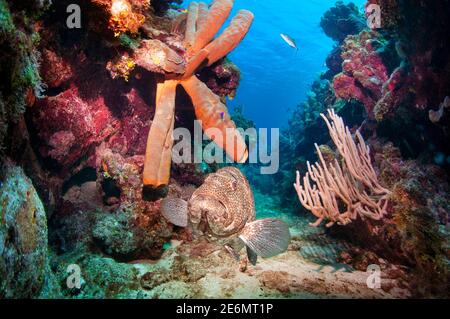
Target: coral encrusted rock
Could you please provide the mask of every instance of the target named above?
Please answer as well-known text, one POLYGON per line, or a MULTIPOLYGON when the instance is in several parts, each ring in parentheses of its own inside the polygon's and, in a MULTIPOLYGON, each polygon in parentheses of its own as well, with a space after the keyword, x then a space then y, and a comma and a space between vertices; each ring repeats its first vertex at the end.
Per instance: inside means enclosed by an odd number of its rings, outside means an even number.
POLYGON ((2 169, 2 175, 0 179, 0 279, 0 298, 28 298, 37 297, 44 284, 47 264, 47 229, 46 216, 43 205, 36 191, 31 182, 25 175, 22 169, 7 163, 2 169))
POLYGON ((36 111, 33 115, 33 120, 39 133, 38 136, 43 142, 39 150, 42 155, 53 160, 63 168, 70 168, 91 151, 93 145, 102 141, 116 131, 118 124, 112 115, 111 111, 106 105, 104 98, 100 96, 90 101, 86 101, 81 98, 77 87, 73 86, 70 89, 54 97, 47 97, 39 101, 36 108, 36 111))
POLYGON ((359 35, 347 37, 342 48, 342 57, 344 62, 342 63, 343 72, 334 78, 333 85, 335 90, 336 96, 346 100, 355 99, 363 103, 370 118, 373 117, 373 111, 377 101, 381 99, 383 84, 389 80, 389 74, 387 68, 384 63, 379 51, 384 44, 377 39, 377 34, 373 32, 363 31, 359 35))
POLYGON ((325 34, 334 40, 338 42, 342 42, 348 35, 355 34, 359 33, 365 26, 365 22, 356 5, 352 3, 346 5, 341 1, 337 1, 334 7, 330 8, 324 15, 321 19, 320 26, 324 30, 325 34))

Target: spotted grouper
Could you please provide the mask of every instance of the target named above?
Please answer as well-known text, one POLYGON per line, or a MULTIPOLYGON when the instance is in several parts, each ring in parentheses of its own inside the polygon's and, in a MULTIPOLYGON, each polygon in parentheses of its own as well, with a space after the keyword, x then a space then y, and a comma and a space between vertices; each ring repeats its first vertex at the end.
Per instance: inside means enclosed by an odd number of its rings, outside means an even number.
POLYGON ((271 218, 256 220, 254 198, 248 181, 238 168, 227 167, 207 176, 202 186, 195 191, 188 202, 181 199, 164 199, 161 204, 161 211, 164 217, 176 226, 185 227, 190 227, 195 235, 204 236, 211 241, 216 241, 224 245, 233 256, 238 259, 238 251, 246 246, 248 258, 252 264, 256 264, 258 255, 265 258, 272 257, 286 251, 290 240, 289 226, 280 220, 271 218))

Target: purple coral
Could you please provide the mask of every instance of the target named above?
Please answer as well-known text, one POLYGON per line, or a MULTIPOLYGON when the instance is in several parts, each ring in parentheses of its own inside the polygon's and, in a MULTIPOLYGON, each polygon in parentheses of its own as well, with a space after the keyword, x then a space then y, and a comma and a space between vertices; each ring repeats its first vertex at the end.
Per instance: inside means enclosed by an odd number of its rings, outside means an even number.
POLYGON ((217 95, 224 97, 228 97, 233 98, 235 95, 240 82, 240 71, 237 66, 233 63, 227 60, 223 60, 202 71, 200 75, 200 79, 205 82, 208 87, 217 95))

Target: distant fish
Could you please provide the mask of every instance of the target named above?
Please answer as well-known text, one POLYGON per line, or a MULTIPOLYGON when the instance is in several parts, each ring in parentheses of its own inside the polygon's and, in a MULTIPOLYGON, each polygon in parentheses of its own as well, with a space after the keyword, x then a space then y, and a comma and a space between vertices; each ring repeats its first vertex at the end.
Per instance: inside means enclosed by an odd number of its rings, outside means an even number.
POLYGON ((429 111, 429 117, 430 121, 436 124, 439 122, 444 115, 444 110, 448 108, 450 108, 450 97, 447 96, 444 100, 440 105, 439 110, 436 111, 432 110, 429 111))
POLYGON ((296 41, 286 34, 282 34, 284 33, 280 34, 281 38, 291 47, 296 49, 298 52, 298 48, 296 44, 296 41))
POLYGON ((226 248, 234 258, 239 259, 238 251, 246 246, 249 260, 252 264, 256 264, 258 255, 266 258, 271 257, 286 251, 290 240, 289 226, 280 220, 271 218, 267 219, 256 220, 253 194, 247 179, 236 167, 225 167, 212 174, 208 175, 203 185, 195 191, 188 202, 178 198, 164 199, 161 203, 161 212, 164 217, 173 224, 182 227, 190 227, 196 235, 205 236, 210 240, 215 240, 226 248))

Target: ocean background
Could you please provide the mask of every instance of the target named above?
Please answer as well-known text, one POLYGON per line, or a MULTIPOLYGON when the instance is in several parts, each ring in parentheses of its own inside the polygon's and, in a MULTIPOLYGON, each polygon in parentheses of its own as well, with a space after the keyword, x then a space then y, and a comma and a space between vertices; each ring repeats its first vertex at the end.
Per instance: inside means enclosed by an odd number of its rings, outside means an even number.
MULTIPOLYGON (((231 110, 236 106, 243 106, 244 115, 255 122, 258 128, 280 128, 286 125, 289 115, 289 111, 304 100, 313 82, 321 72, 326 70, 325 61, 327 56, 333 48, 334 42, 324 34, 320 26, 320 20, 325 11, 335 4, 336 0, 236 0, 231 18, 238 10, 245 9, 252 11, 255 15, 255 20, 249 33, 240 45, 228 56, 241 70, 242 78, 236 97, 227 103, 231 110), (292 48, 280 37, 280 33, 284 33, 295 39, 299 48, 298 52, 292 48)), ((365 0, 354 0, 353 2, 363 11, 365 0)), ((186 9, 191 1, 185 1, 182 6, 186 9)))

